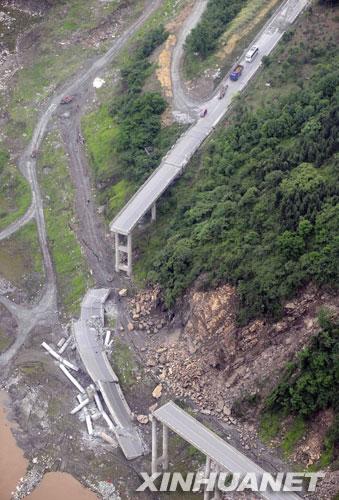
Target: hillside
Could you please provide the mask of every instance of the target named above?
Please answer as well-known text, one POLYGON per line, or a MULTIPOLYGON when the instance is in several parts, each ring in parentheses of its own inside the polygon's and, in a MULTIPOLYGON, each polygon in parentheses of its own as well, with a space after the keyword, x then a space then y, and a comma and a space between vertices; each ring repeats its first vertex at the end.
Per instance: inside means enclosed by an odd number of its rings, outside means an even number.
POLYGON ((279 316, 283 302, 309 281, 335 289, 338 279, 338 240, 335 229, 338 225, 338 99, 337 86, 339 82, 338 58, 335 40, 336 23, 329 22, 333 10, 319 7, 292 32, 287 34, 275 55, 265 61, 266 66, 257 81, 255 90, 238 102, 232 115, 209 141, 200 156, 162 203, 161 213, 166 214, 167 224, 161 216, 157 225, 145 236, 140 237, 138 246, 141 256, 137 273, 148 282, 158 282, 163 287, 166 305, 173 306, 177 298, 198 278, 201 288, 207 288, 225 282, 236 285, 240 300, 239 321, 244 322, 258 315, 279 316))
MULTIPOLYGON (((261 422, 260 437, 280 449, 284 456, 305 466, 324 467, 332 462, 335 470, 338 453, 338 403, 334 396, 338 389, 338 307, 337 300, 339 242, 337 232, 339 226, 338 185, 338 86, 339 80, 337 46, 339 9, 318 4, 302 17, 286 35, 274 54, 265 60, 264 68, 244 96, 237 99, 233 110, 192 163, 182 178, 161 201, 158 222, 138 235, 136 252, 140 257, 135 269, 139 282, 148 285, 161 284, 165 308, 175 309, 178 324, 184 324, 182 336, 169 348, 158 363, 166 366, 162 376, 178 396, 191 398, 204 410, 220 417, 223 409, 216 406, 217 401, 226 401, 226 421, 238 419, 251 424, 261 422), (323 320, 329 313, 332 320, 323 320)), ((160 340, 155 349, 150 347, 149 362, 157 364, 157 352, 168 345, 160 340)))

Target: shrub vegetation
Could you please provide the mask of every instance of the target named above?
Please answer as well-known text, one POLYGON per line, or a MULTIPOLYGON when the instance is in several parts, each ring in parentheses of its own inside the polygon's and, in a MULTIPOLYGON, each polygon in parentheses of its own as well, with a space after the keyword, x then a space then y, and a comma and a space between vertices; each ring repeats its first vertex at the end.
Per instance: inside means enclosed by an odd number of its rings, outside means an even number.
MULTIPOLYGON (((298 428, 305 429, 305 421, 314 416, 318 411, 330 408, 334 409, 335 415, 334 422, 327 434, 325 441, 325 454, 328 462, 336 458, 339 442, 339 323, 330 319, 327 313, 323 312, 319 318, 322 329, 319 334, 315 336, 309 346, 303 349, 298 355, 296 361, 287 365, 280 382, 267 399, 265 409, 266 416, 264 420, 271 420, 273 415, 287 415, 292 414, 296 416, 295 422, 299 423, 298 428)), ((290 452, 290 443, 286 439, 283 448, 290 452)))
POLYGON ((230 21, 232 21, 240 11, 246 4, 249 0, 209 0, 207 7, 199 23, 191 32, 187 38, 185 48, 188 55, 192 55, 196 54, 201 58, 206 58, 210 53, 214 51, 217 46, 219 38, 225 30, 230 21))

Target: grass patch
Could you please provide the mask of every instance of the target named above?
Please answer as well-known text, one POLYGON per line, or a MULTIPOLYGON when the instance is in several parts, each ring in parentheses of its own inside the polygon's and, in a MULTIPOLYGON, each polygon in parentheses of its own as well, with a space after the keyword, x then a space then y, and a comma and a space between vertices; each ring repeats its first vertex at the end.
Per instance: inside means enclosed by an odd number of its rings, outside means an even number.
POLYGON ((114 122, 109 112, 109 106, 101 105, 98 110, 91 113, 83 117, 82 124, 82 129, 86 137, 86 146, 88 150, 96 181, 99 182, 104 182, 115 173, 118 167, 114 162, 114 142, 118 133, 118 127, 114 122))
POLYGON ((0 328, 0 353, 2 353, 6 351, 10 346, 12 343, 14 339, 13 337, 9 335, 0 328))
POLYGON ((135 385, 137 381, 136 377, 136 373, 138 369, 136 362, 130 349, 128 345, 124 343, 117 339, 114 343, 113 351, 111 360, 113 368, 116 373, 123 388, 130 388, 135 385))
POLYGON ((20 365, 19 369, 24 376, 32 382, 36 382, 42 380, 43 377, 45 377, 45 367, 43 362, 39 362, 37 361, 35 362, 28 362, 20 365))
POLYGON ((29 185, 27 182, 14 165, 10 162, 8 153, 3 149, 0 148, 0 230, 6 227, 24 214, 28 208, 31 202, 31 193, 29 185))
POLYGON ((296 417, 282 440, 281 447, 285 456, 288 457, 293 451, 296 445, 300 439, 304 436, 306 429, 306 425, 305 420, 301 417, 296 417))
POLYGON ((58 416, 60 414, 62 405, 61 406, 61 402, 59 399, 52 397, 48 402, 48 406, 47 413, 50 418, 54 418, 58 416))
POLYGON ((48 239, 57 276, 57 280, 60 298, 66 314, 74 314, 78 312, 80 302, 88 287, 92 283, 84 256, 82 254, 80 245, 76 238, 74 230, 75 221, 74 216, 74 191, 68 169, 66 157, 61 146, 61 140, 56 133, 51 133, 45 140, 39 160, 39 181, 45 197, 45 214, 48 239))
POLYGON ((260 426, 259 435, 263 442, 268 443, 278 435, 281 425, 281 419, 279 415, 270 413, 263 414, 260 422, 260 426))
POLYGON ((107 319, 107 324, 109 329, 114 330, 116 327, 116 319, 115 317, 111 317, 107 319))
POLYGON ((112 117, 109 112, 109 105, 103 104, 95 111, 84 116, 82 122, 82 129, 86 142, 86 146, 95 181, 98 188, 98 203, 106 205, 106 215, 109 220, 123 207, 128 198, 132 195, 136 188, 135 184, 125 179, 118 180, 121 175, 121 165, 118 160, 115 144, 116 137, 119 132, 119 128, 112 117))
POLYGON ((35 295, 40 287, 42 281, 44 270, 35 222, 32 222, 26 225, 11 237, 0 242, 0 275, 12 283, 15 287, 25 289, 31 298, 35 295))

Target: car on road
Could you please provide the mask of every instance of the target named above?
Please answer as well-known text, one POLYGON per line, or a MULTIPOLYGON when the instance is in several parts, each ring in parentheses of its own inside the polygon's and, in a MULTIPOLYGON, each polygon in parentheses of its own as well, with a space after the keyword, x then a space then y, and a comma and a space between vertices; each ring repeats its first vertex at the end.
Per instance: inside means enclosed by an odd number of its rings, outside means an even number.
POLYGON ((61 104, 63 105, 71 103, 74 99, 74 96, 72 95, 67 95, 63 97, 60 103, 61 104))
POLYGON ((237 81, 241 75, 244 68, 244 66, 240 64, 238 64, 231 73, 230 75, 230 79, 233 81, 237 81))
POLYGON ((221 99, 223 99, 225 95, 227 88, 228 90, 228 85, 225 85, 221 87, 218 98, 221 99))
POLYGON ((259 48, 256 46, 252 46, 246 54, 245 58, 246 62, 251 63, 258 54, 259 52, 259 48))
POLYGON ((206 108, 200 111, 200 117, 202 117, 202 118, 206 116, 208 111, 207 112, 207 108, 206 108))

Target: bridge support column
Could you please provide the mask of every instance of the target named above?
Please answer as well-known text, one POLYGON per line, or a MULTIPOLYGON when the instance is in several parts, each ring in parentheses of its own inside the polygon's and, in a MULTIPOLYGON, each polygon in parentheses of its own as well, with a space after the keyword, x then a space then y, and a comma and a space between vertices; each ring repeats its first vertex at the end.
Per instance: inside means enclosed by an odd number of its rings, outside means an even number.
POLYGON ((130 232, 127 237, 127 275, 130 276, 132 275, 132 235, 130 232))
POLYGON ((167 471, 169 463, 168 454, 168 428, 164 423, 163 425, 163 433, 162 438, 163 436, 162 443, 163 448, 162 461, 162 466, 164 471, 167 471))
POLYGON ((215 487, 213 499, 211 500, 220 500, 221 498, 220 491, 218 488, 218 483, 220 471, 220 466, 217 464, 215 464, 215 470, 217 474, 217 478, 215 487))
POLYGON ((129 277, 132 273, 132 235, 131 233, 126 236, 120 234, 116 232, 115 235, 115 268, 116 272, 122 271, 126 272, 129 277), (121 242, 121 238, 127 239, 126 245, 121 242), (126 254, 126 259, 123 260, 121 254, 126 254))
MULTIPOLYGON (((211 465, 211 460, 209 456, 206 456, 205 471, 205 479, 209 479, 210 475, 211 465)), ((209 492, 207 489, 207 484, 204 489, 204 495, 203 500, 209 500, 210 497, 209 492)))
POLYGON ((153 223, 156 219, 156 203, 154 203, 151 208, 151 219, 153 223))
POLYGON ((119 234, 117 233, 115 233, 115 268, 116 272, 119 272, 120 268, 119 266, 120 262, 119 247, 119 234))
POLYGON ((158 460, 157 451, 157 423, 155 418, 153 416, 152 421, 152 460, 151 469, 152 474, 155 474, 157 471, 158 460))

